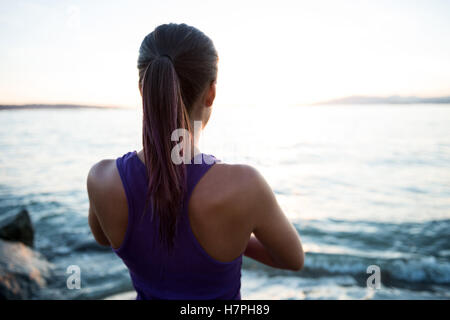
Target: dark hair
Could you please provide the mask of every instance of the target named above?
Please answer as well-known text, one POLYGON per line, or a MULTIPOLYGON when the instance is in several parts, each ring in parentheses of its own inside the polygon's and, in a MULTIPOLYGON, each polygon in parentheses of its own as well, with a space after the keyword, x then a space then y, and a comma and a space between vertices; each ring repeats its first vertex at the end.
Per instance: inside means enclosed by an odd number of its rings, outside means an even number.
POLYGON ((189 114, 203 91, 211 82, 216 80, 218 55, 213 43, 206 35, 194 27, 183 24, 162 24, 145 37, 140 47, 138 60, 139 78, 139 86, 142 95, 143 109, 143 145, 145 161, 149 178, 145 209, 146 212, 149 201, 152 205, 153 215, 157 214, 159 218, 159 235, 161 242, 171 250, 176 233, 178 217, 180 210, 184 203, 184 197, 187 188, 185 167, 183 163, 178 165, 173 163, 171 159, 171 151, 177 142, 171 141, 171 134, 176 129, 185 129, 191 132, 189 114))

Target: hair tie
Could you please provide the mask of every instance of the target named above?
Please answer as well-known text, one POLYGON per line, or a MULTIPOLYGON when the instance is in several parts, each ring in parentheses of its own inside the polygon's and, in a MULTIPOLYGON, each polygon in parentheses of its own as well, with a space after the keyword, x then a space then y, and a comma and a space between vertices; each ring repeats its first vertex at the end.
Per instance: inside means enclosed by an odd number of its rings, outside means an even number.
POLYGON ((158 57, 167 57, 173 64, 173 60, 171 56, 167 54, 163 54, 158 57))

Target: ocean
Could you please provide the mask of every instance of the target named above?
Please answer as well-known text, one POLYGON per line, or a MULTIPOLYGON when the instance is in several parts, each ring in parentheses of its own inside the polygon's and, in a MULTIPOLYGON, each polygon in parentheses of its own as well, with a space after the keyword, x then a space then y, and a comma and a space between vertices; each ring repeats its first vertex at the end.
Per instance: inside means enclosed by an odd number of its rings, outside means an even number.
MULTIPOLYGON (((450 299, 450 107, 443 105, 352 105, 347 106, 249 107, 244 108, 217 106, 202 138, 202 150, 228 163, 244 163, 254 166, 266 177, 283 209, 300 234, 306 253, 305 268, 299 272, 276 270, 244 257, 241 294, 243 299, 450 299), (380 269, 380 285, 378 289, 367 285, 369 265, 380 269)), ((54 266, 54 277, 35 299, 100 299, 132 290, 129 274, 123 263, 108 249, 95 244, 88 225, 88 202, 86 190, 86 178, 91 165, 102 159, 114 159, 130 151, 141 149, 141 111, 137 109, 44 109, 40 110, 0 110, 0 215, 28 209, 35 228, 35 246, 54 266), (81 289, 68 289, 66 285, 66 270, 69 265, 78 265, 81 271, 81 289)))

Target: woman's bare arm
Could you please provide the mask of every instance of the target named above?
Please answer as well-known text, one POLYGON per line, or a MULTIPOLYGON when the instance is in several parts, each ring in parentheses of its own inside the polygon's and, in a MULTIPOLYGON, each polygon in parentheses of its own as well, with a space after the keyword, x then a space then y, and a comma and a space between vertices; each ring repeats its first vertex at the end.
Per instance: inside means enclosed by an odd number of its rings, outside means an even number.
POLYGON ((104 246, 108 246, 111 244, 110 243, 108 239, 105 235, 103 231, 96 215, 92 206, 90 206, 89 211, 89 215, 88 219, 90 228, 96 242, 104 246))
POLYGON ((277 268, 283 269, 283 266, 278 264, 276 261, 275 262, 269 253, 268 253, 266 249, 257 238, 253 235, 252 235, 245 250, 244 255, 257 261, 264 264, 272 267, 277 268))
POLYGON ((256 170, 249 168, 254 171, 251 173, 252 179, 251 187, 246 193, 246 197, 248 205, 247 211, 253 218, 253 235, 249 241, 245 251, 245 255, 260 262, 273 267, 298 271, 304 266, 304 253, 299 235, 292 224, 287 218, 278 204, 274 194, 270 187, 262 176, 256 170))
POLYGON ((87 179, 87 189, 89 200, 89 213, 88 220, 91 231, 95 239, 100 245, 109 246, 110 244, 109 240, 106 236, 101 225, 96 211, 96 207, 95 203, 99 201, 99 190, 102 186, 102 174, 104 163, 100 162, 92 167, 89 172, 87 179))

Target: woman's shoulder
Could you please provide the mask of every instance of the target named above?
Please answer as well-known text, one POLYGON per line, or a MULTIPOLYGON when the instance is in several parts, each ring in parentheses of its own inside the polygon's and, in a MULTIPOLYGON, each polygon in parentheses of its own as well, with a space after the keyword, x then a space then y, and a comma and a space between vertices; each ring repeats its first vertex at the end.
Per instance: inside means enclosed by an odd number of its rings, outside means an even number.
POLYGON ((236 215, 243 215, 248 216, 257 202, 263 203, 267 195, 271 190, 264 178, 257 169, 249 165, 241 164, 236 164, 216 163, 210 170, 210 171, 194 190, 192 197, 192 206, 197 207, 193 210, 222 211, 227 214, 236 215))
POLYGON ((116 163, 115 165, 115 160, 111 159, 103 159, 93 165, 90 169, 88 175, 88 185, 97 186, 101 186, 108 182, 109 182, 113 179, 117 172, 116 163))
POLYGON ((265 180, 261 173, 254 167, 250 165, 244 164, 233 164, 217 163, 215 166, 215 178, 221 181, 222 186, 230 188, 230 191, 234 191, 234 193, 238 193, 257 192, 261 187, 265 185, 265 180))
POLYGON ((116 162, 114 159, 105 159, 96 163, 90 168, 87 179, 87 184, 88 194, 97 201, 101 201, 102 199, 109 198, 112 196, 118 196, 123 193, 122 186, 119 173, 117 169, 116 162))

